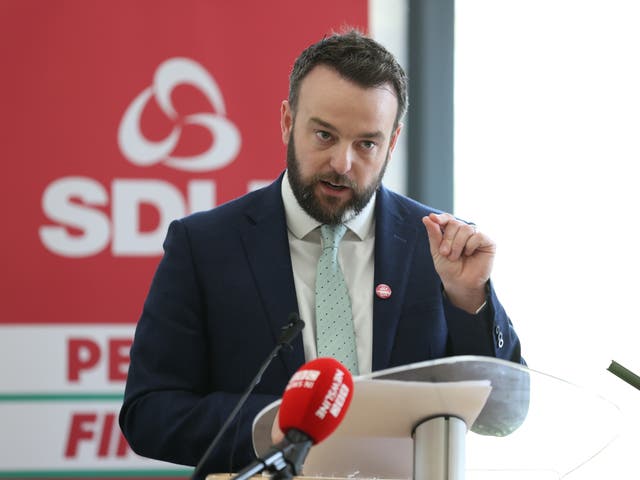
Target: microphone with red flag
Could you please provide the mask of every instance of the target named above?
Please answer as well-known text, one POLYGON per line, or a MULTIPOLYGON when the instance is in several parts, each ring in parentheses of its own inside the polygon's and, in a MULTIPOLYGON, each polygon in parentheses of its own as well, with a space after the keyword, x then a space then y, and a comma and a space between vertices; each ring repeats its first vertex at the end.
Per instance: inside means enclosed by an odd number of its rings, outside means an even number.
POLYGON ((302 465, 311 446, 322 441, 336 429, 343 419, 353 396, 353 379, 347 368, 334 358, 318 358, 305 364, 292 376, 285 389, 279 411, 279 427, 285 434, 285 439, 270 449, 266 454, 238 473, 233 480, 244 480, 265 470, 273 473, 272 478, 280 479, 293 477, 302 473, 302 465))

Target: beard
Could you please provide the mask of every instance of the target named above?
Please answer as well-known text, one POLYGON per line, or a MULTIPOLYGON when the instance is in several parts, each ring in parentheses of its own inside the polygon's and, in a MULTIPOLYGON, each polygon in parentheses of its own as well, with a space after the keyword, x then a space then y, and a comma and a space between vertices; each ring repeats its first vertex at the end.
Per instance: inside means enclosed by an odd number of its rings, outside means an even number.
POLYGON ((381 183, 389 160, 389 151, 388 151, 382 168, 377 178, 367 186, 360 187, 347 176, 333 172, 324 174, 315 174, 307 182, 302 176, 300 169, 300 163, 296 155, 292 129, 287 148, 287 165, 289 181, 296 199, 305 212, 322 224, 335 225, 344 223, 358 215, 366 206, 381 183), (331 197, 326 198, 324 204, 315 194, 315 186, 322 181, 345 186, 352 190, 352 196, 347 202, 341 203, 339 199, 331 197))

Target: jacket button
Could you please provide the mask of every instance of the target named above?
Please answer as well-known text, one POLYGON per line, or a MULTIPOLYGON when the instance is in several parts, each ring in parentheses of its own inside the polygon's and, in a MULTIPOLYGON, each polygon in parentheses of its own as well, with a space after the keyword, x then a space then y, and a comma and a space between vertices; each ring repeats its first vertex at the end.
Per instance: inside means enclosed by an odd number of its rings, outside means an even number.
POLYGON ((495 331, 497 342, 497 344, 498 348, 502 348, 504 345, 504 341, 503 334, 500 328, 500 326, 496 325, 495 327, 495 331))

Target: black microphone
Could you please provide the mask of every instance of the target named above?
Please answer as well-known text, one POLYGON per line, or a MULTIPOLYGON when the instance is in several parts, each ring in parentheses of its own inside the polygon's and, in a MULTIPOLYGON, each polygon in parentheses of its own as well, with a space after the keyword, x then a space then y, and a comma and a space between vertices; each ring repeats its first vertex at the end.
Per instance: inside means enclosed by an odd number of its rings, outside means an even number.
POLYGON ((305 325, 303 321, 296 312, 291 312, 288 317, 288 324, 283 327, 278 343, 261 366, 256 375, 219 431, 198 463, 192 475, 192 480, 199 479, 205 464, 220 441, 223 435, 227 430, 254 389, 260 381, 263 374, 272 361, 285 346, 292 350, 291 342, 300 334, 305 325))
POLYGON ((298 314, 294 312, 289 314, 288 320, 288 324, 282 328, 282 333, 279 339, 279 345, 286 346, 290 349, 292 349, 291 343, 300 333, 305 326, 305 324, 303 320, 299 318, 298 314))

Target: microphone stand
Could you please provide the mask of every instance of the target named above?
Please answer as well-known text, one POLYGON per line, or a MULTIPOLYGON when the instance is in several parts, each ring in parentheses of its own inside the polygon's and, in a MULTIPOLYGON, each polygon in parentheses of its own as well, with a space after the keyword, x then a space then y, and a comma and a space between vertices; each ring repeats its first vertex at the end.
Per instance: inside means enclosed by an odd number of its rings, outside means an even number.
POLYGON ((284 441, 273 447, 261 458, 239 472, 231 480, 246 480, 266 470, 272 473, 271 479, 276 480, 290 480, 295 476, 302 474, 302 466, 310 449, 313 444, 313 440, 305 433, 295 429, 291 429, 287 433, 284 441))
POLYGON ((289 323, 282 328, 282 333, 276 346, 260 368, 258 372, 240 399, 199 462, 194 471, 191 478, 195 480, 198 478, 206 462, 235 418, 253 390, 260 381, 263 374, 272 361, 278 354, 284 346, 291 348, 291 343, 296 336, 301 332, 305 325, 304 321, 300 319, 297 313, 291 313, 288 318, 289 323))

